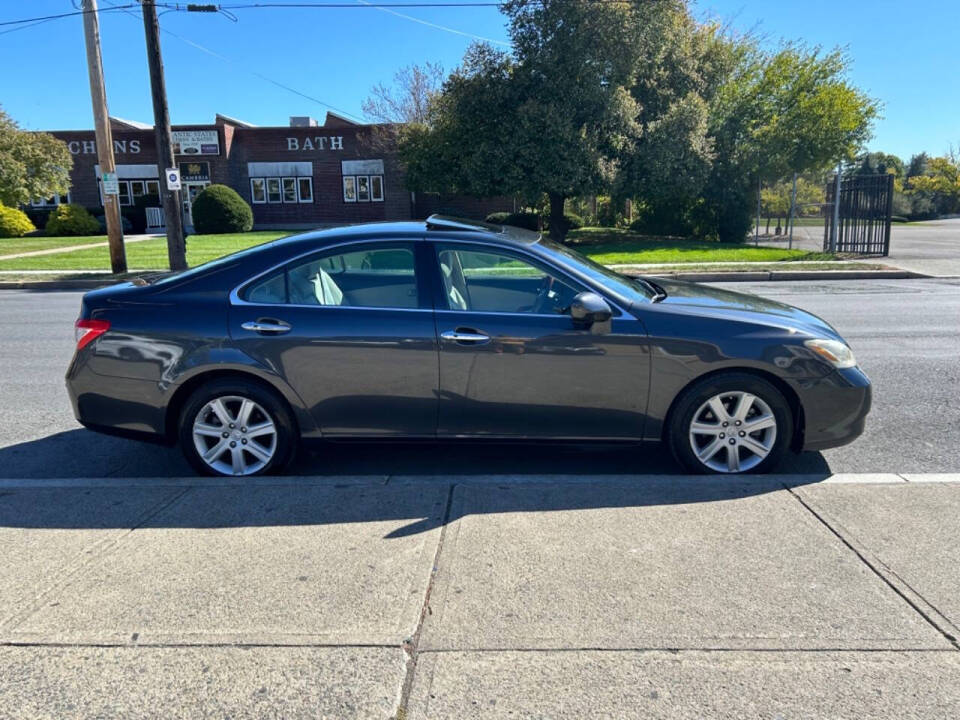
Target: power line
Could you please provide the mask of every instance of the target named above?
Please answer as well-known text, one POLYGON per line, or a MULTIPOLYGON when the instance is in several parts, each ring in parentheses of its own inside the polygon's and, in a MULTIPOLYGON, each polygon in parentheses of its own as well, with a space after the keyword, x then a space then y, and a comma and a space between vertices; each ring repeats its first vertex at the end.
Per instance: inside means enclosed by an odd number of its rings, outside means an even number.
POLYGON ((364 0, 356 0, 356 2, 372 7, 386 13, 432 28, 490 43, 509 47, 509 43, 477 35, 445 26, 434 23, 408 15, 400 13, 386 7, 376 6, 364 0))
MULTIPOLYGON (((29 23, 34 24, 74 16, 98 12, 95 10, 89 10, 83 9, 69 12, 45 16, 41 16, 17 20, 1 21, 0 26, 19 25, 29 23)), ((113 9, 120 10, 136 7, 140 6, 135 3, 122 6, 118 6, 105 10, 101 10, 102 13, 113 9)))
MULTIPOLYGON (((245 72, 273 85, 349 117, 362 121, 358 116, 323 101, 277 81, 256 71, 249 70, 246 66, 242 66, 239 62, 232 59, 165 28, 161 27, 162 32, 192 47, 231 65, 240 66, 245 72)), ((113 7, 124 10, 125 14, 129 15, 139 20, 137 14, 114 4, 112 0, 103 0, 113 7)))

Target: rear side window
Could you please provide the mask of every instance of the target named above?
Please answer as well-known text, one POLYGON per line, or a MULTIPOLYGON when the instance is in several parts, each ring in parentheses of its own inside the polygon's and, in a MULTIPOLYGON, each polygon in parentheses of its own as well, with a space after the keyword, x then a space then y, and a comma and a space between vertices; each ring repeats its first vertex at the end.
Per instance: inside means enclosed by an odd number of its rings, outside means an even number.
POLYGON ((320 255, 307 260, 292 263, 276 273, 254 282, 246 288, 241 297, 248 302, 259 304, 279 304, 413 309, 419 306, 418 289, 413 248, 409 243, 320 255))

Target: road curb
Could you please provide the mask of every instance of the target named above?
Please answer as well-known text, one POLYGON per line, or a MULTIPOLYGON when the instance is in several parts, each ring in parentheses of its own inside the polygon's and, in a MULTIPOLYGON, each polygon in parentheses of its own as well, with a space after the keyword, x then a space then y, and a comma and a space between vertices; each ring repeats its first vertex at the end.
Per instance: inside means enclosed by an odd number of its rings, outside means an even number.
MULTIPOLYGON (((756 271, 734 272, 656 272, 642 273, 635 270, 628 270, 624 274, 634 276, 641 275, 686 280, 694 282, 746 282, 769 281, 811 281, 830 280, 905 279, 928 278, 932 276, 913 272, 896 270, 858 271, 756 271)), ((75 279, 51 281, 34 280, 16 281, 0 281, 0 290, 45 290, 49 291, 94 289, 126 281, 109 279, 75 279)))
MULTIPOLYGON (((697 273, 667 272, 650 272, 649 276, 685 280, 696 282, 746 282, 769 281, 813 281, 830 280, 905 279, 927 278, 931 276, 901 270, 854 271, 838 270, 836 271, 762 271, 697 273)), ((633 276, 641 273, 632 272, 633 276)))

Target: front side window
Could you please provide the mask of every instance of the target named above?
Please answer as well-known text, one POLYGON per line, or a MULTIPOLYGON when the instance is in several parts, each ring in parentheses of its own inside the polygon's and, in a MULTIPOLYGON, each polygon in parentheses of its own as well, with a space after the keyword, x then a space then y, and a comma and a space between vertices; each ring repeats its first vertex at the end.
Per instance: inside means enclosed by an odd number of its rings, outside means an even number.
POLYGON ((130 183, 131 184, 132 196, 135 199, 141 197, 145 194, 145 182, 140 180, 135 180, 130 183))
POLYGON ((159 195, 159 185, 158 181, 152 180, 147 180, 146 183, 146 193, 149 195, 159 195))
POLYGON ((478 312, 553 314, 565 313, 579 290, 564 280, 559 279, 538 266, 510 254, 443 246, 437 246, 437 256, 448 309, 478 312))
POLYGON ((361 202, 369 202, 370 198, 369 185, 369 176, 357 176, 357 199, 361 202))
POLYGON ((383 202, 383 177, 378 175, 374 176, 370 176, 371 200, 375 202, 383 202))
POLYGON ((408 244, 374 247, 317 256, 307 261, 297 262, 278 272, 249 286, 242 295, 245 300, 253 303, 414 309, 419 306, 413 247, 408 244))

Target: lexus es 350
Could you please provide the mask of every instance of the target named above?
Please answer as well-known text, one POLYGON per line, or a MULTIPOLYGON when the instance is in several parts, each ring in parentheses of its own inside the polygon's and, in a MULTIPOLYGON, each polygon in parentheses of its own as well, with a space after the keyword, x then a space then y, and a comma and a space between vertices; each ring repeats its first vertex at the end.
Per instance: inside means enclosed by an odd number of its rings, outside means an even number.
POLYGON ((77 419, 90 429, 178 444, 197 472, 227 475, 278 473, 291 458, 301 438, 482 438, 540 440, 662 441, 687 470, 698 473, 766 472, 788 451, 815 450, 849 443, 862 432, 871 401, 871 386, 842 337, 828 323, 800 309, 750 295, 666 279, 633 279, 616 273, 536 233, 436 216, 422 222, 371 224, 304 233, 258 246, 177 274, 147 278, 86 293, 76 325, 77 347, 66 381, 77 419))

